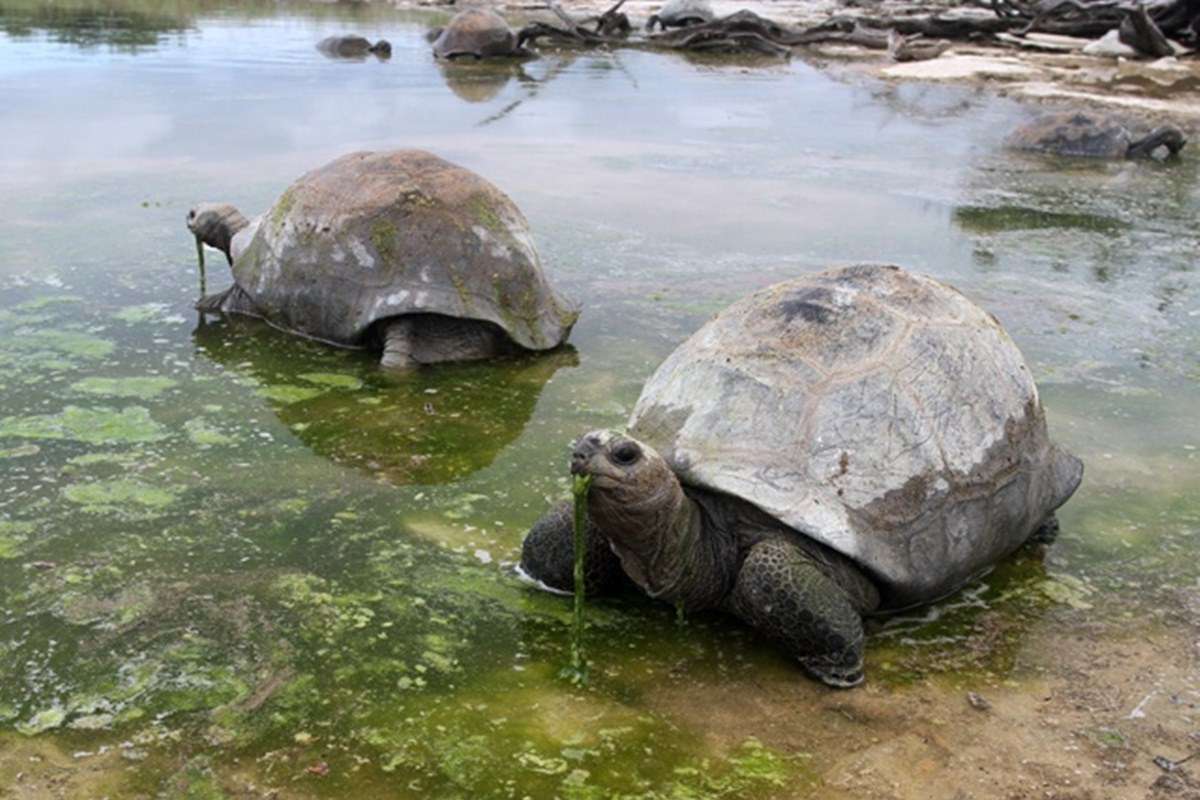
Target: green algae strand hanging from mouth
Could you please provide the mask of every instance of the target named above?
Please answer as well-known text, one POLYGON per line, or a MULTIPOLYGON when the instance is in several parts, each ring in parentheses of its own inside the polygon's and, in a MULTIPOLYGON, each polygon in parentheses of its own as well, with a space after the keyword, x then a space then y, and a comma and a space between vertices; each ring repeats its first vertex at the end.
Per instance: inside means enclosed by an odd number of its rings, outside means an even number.
POLYGON ((587 497, 592 479, 591 475, 576 475, 573 481, 574 512, 573 523, 574 565, 574 607, 570 662, 560 674, 572 683, 583 686, 587 681, 587 664, 583 648, 585 585, 585 566, 587 514, 587 497))
POLYGON ((200 295, 202 300, 206 293, 206 269, 204 251, 204 244, 200 236, 195 237, 197 251, 200 295))

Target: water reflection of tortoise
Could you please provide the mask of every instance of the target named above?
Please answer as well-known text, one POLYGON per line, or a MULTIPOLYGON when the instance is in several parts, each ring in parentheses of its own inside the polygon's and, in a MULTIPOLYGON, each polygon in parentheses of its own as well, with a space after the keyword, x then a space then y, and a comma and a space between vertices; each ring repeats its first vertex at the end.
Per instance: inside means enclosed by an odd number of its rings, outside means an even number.
POLYGON ((544 386, 559 369, 578 365, 575 349, 566 346, 546 355, 529 355, 493 362, 442 366, 435 370, 395 376, 370 369, 365 360, 350 353, 340 355, 318 344, 289 337, 255 320, 231 317, 219 324, 202 324, 193 334, 197 347, 207 357, 260 382, 259 392, 282 422, 312 451, 337 463, 366 471, 396 485, 445 483, 458 480, 490 465, 502 450, 519 437, 530 420, 544 386))
POLYGON ((521 62, 509 60, 495 60, 476 63, 470 62, 440 60, 436 63, 449 89, 461 99, 471 103, 479 103, 494 99, 513 79, 523 85, 531 85, 537 82, 525 71, 521 62))

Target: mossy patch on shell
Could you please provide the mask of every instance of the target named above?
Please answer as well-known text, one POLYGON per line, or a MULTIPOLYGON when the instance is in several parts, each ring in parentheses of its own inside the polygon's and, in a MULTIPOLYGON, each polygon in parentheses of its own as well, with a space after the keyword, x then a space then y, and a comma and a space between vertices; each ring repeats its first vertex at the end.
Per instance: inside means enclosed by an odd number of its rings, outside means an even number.
POLYGON ((288 188, 280 197, 277 201, 271 212, 271 220, 277 231, 281 229, 284 224, 296 201, 295 194, 292 188, 288 188))
POLYGON ((396 238, 398 231, 395 225, 384 217, 375 221, 371 226, 370 237, 373 245, 380 258, 385 262, 390 264, 396 255, 396 238))
POLYGON ((471 197, 468 203, 468 207, 473 216, 477 219, 484 228, 497 235, 507 235, 509 231, 503 220, 496 211, 490 197, 482 193, 477 193, 471 197))

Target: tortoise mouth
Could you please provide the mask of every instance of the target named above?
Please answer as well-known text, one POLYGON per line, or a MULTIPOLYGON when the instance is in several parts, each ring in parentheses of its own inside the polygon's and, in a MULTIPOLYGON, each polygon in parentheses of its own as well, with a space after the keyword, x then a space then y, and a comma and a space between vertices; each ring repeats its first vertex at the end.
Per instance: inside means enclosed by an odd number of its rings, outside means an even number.
POLYGON ((592 478, 592 489, 611 489, 624 483, 624 477, 611 468, 606 468, 605 461, 601 453, 599 458, 594 456, 590 457, 573 454, 571 460, 570 469, 571 475, 582 476, 588 476, 592 478))
POLYGON ((617 436, 609 431, 594 431, 581 437, 574 443, 570 461, 570 474, 581 476, 592 476, 594 485, 612 487, 624 481, 625 476, 619 465, 611 463, 608 450, 617 436))

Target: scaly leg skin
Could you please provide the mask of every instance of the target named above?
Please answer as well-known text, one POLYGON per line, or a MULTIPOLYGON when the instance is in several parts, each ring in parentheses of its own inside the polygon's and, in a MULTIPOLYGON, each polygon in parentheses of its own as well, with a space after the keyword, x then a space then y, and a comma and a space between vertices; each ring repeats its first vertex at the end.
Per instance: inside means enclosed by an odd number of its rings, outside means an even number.
POLYGON ((812 559, 800 549, 781 539, 768 539, 752 547, 739 572, 731 598, 732 609, 743 620, 781 646, 813 677, 833 687, 849 688, 863 681, 864 630, 861 617, 844 591, 822 571, 812 559))
POLYGON ((384 368, 404 370, 423 365, 484 359, 507 353, 505 337, 496 326, 476 320, 460 319, 434 314, 414 314, 397 317, 386 322, 382 330, 384 347, 381 363, 384 368))
MULTIPOLYGON (((526 536, 522 546, 521 569, 529 576, 554 589, 574 593, 574 579, 573 502, 568 500, 557 504, 534 524, 526 536)), ((585 534, 586 547, 585 560, 585 592, 589 597, 601 594, 617 585, 622 574, 619 560, 606 541, 589 521, 585 534)))
POLYGON ((1040 544, 1049 545, 1055 542, 1059 534, 1060 526, 1056 515, 1052 512, 1031 535, 1027 541, 1031 544, 1040 544))
POLYGON ((203 314, 238 314, 258 317, 262 316, 250 296, 236 284, 221 292, 206 296, 196 303, 195 308, 203 314))
POLYGON ((381 362, 381 366, 388 369, 401 370, 416 368, 419 364, 413 356, 414 343, 414 327, 412 318, 400 317, 388 322, 383 332, 384 346, 381 362))

